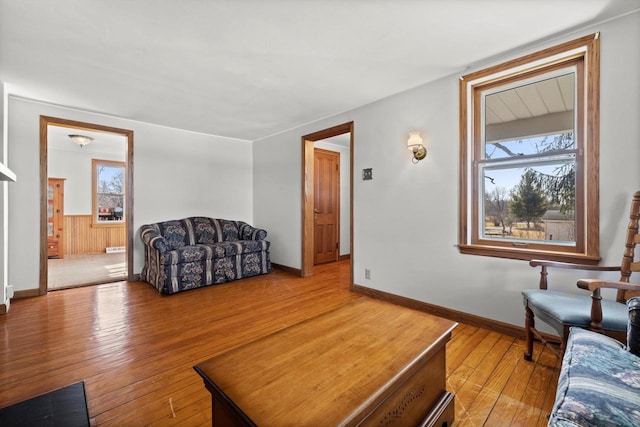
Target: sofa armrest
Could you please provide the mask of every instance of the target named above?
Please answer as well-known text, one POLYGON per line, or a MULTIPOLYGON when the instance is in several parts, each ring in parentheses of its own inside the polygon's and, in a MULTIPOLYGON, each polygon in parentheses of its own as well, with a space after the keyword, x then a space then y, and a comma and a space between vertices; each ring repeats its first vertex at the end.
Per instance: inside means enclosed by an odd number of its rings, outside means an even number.
POLYGON ((628 300, 627 303, 629 319, 627 334, 627 347, 629 351, 637 356, 640 356, 640 297, 633 297, 628 300))
POLYGON ((145 245, 151 249, 157 250, 161 254, 165 253, 168 249, 168 245, 164 237, 160 233, 159 229, 156 225, 150 224, 152 225, 143 225, 141 228, 140 233, 142 240, 145 245))
POLYGON ((256 228, 242 221, 237 221, 239 237, 240 240, 264 240, 267 235, 267 231, 263 229, 256 228))

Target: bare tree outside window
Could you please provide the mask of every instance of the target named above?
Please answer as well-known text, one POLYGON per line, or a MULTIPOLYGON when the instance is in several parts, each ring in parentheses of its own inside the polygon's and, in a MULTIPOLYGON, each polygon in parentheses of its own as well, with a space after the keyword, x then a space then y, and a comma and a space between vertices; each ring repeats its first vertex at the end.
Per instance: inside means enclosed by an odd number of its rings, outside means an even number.
POLYGON ((125 166, 123 162, 118 162, 99 160, 93 159, 94 181, 94 209, 95 213, 94 217, 98 223, 119 222, 124 221, 125 203, 125 166))
MULTIPOLYGON (((547 240, 549 233, 544 228, 546 223, 541 221, 547 210, 558 211, 563 214, 563 228, 575 228, 575 222, 575 148, 573 132, 519 139, 497 143, 486 144, 486 163, 480 166, 484 174, 484 235, 509 239, 547 240), (507 224, 511 225, 507 233, 507 224), (501 226, 500 232, 495 228, 501 226)), ((575 242, 575 233, 554 233, 562 237, 574 236, 571 242, 575 242)))
POLYGON ((496 187, 490 192, 485 194, 486 201, 485 202, 485 214, 494 227, 499 227, 499 232, 494 231, 493 233, 489 232, 489 227, 487 227, 487 234, 492 234, 505 236, 511 233, 510 227, 508 231, 506 227, 512 224, 509 207, 510 198, 507 189, 503 187, 496 187))

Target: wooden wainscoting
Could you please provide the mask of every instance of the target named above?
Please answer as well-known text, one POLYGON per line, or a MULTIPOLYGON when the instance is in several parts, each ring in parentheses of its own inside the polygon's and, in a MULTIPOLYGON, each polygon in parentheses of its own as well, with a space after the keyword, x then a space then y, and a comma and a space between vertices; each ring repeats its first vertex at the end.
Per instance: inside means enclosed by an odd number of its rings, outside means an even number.
POLYGON ((104 253, 106 247, 122 247, 126 246, 126 229, 124 224, 109 226, 100 225, 99 227, 92 227, 92 215, 64 215, 64 246, 65 254, 79 254, 104 253))

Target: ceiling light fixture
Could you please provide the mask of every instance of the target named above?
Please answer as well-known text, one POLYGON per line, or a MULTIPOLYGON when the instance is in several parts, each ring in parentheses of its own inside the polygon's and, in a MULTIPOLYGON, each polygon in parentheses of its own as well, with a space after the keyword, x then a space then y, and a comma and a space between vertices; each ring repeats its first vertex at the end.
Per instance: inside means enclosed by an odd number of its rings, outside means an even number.
POLYGON ((75 134, 70 134, 69 137, 74 143, 78 144, 81 148, 88 144, 94 140, 94 138, 88 136, 75 134))

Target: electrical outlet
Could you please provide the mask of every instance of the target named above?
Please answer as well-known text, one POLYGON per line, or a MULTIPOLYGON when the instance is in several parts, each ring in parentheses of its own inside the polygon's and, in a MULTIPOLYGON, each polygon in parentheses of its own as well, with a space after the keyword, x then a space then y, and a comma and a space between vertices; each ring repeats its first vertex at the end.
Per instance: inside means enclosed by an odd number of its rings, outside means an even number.
POLYGON ((371 279, 371 273, 370 269, 365 269, 365 279, 371 279))
POLYGON ((362 179, 365 180, 371 180, 373 179, 372 174, 372 168, 366 168, 361 172, 363 172, 363 176, 362 179))

